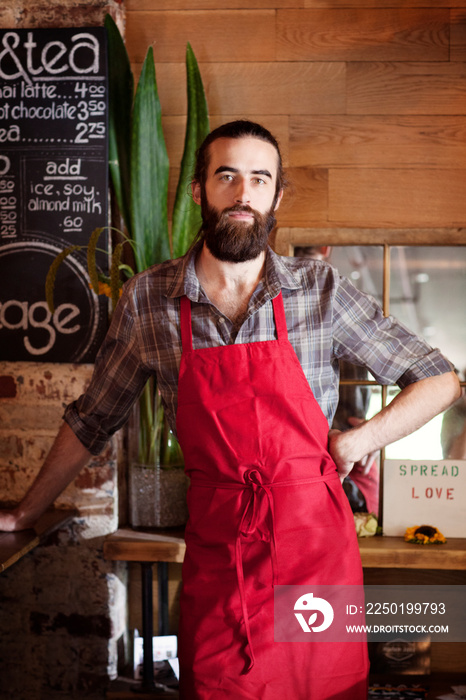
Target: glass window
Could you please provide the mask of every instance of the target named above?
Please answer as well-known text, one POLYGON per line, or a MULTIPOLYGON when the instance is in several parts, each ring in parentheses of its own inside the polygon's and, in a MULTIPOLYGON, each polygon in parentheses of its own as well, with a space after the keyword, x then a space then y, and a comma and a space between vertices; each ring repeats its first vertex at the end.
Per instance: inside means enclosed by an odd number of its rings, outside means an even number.
MULTIPOLYGON (((302 244, 303 232, 300 233, 300 245, 294 247, 294 255, 328 260, 360 290, 375 297, 387 314, 391 314, 434 347, 438 347, 455 366, 463 386, 466 379, 466 329, 464 303, 466 296, 466 247, 462 246, 335 245, 340 237, 347 237, 346 231, 332 231, 327 240, 315 246, 315 235, 310 236, 311 245, 302 244)), ((464 395, 455 405, 409 436, 386 447, 382 457, 389 459, 466 459, 466 396, 464 395)), ((346 364, 341 364, 340 401, 333 426, 342 429, 349 427, 351 418, 369 418, 377 413, 399 393, 398 386, 380 387, 366 371, 346 364)))
POLYGON ((454 364, 462 380, 466 379, 466 325, 465 318, 466 282, 466 248, 456 247, 393 247, 391 251, 390 270, 390 312, 412 330, 426 339, 429 344, 440 349, 454 364))

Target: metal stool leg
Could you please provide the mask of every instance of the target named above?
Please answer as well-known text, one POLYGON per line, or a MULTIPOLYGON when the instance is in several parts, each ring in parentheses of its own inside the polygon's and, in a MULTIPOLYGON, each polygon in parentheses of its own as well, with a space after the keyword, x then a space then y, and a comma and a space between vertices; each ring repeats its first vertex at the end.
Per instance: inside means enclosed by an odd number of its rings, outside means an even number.
POLYGON ((142 690, 155 690, 153 662, 153 605, 152 598, 153 586, 152 563, 148 562, 141 562, 142 588, 142 604, 143 626, 143 663, 142 690))
POLYGON ((169 614, 168 591, 168 562, 158 562, 157 566, 158 586, 158 601, 159 605, 158 610, 158 634, 161 636, 169 634, 169 614))

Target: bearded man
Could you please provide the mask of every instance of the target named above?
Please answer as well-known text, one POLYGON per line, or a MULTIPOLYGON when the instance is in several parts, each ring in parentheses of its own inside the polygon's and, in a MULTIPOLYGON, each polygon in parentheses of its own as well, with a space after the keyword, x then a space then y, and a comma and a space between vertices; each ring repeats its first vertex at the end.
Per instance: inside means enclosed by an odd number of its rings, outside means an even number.
POLYGON ((281 155, 275 138, 262 126, 246 121, 228 123, 212 132, 200 148, 192 188, 194 201, 202 206, 203 225, 197 242, 185 257, 152 267, 126 283, 87 392, 66 409, 64 426, 34 485, 17 508, 0 515, 0 529, 18 529, 30 525, 123 423, 148 378, 154 374, 173 430, 177 432, 190 481, 180 625, 181 697, 187 700, 284 700, 364 700, 367 696, 367 655, 364 643, 293 644, 273 641, 273 592, 276 585, 361 585, 362 573, 352 514, 340 483, 356 461, 415 430, 459 397, 459 385, 450 362, 391 318, 384 318, 380 308, 323 261, 279 257, 266 245, 284 189, 281 155), (366 367, 383 384, 398 383, 402 390, 393 402, 373 418, 345 432, 329 431, 338 398, 338 359, 366 367))

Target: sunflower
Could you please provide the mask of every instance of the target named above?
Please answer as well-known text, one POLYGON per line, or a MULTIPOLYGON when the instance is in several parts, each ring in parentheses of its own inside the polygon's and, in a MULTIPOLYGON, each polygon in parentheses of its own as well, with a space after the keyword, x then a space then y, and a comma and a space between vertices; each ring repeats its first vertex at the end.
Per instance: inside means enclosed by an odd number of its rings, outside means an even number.
POLYGON ((428 525, 407 527, 404 537, 405 541, 416 544, 442 544, 446 542, 446 539, 442 533, 435 527, 428 525))
MULTIPOLYGON (((111 298, 112 294, 112 292, 110 284, 106 282, 99 280, 98 283, 98 295, 104 295, 110 298, 111 298)), ((120 287, 118 291, 118 294, 120 298, 122 294, 122 287, 120 287)), ((92 290, 93 288, 91 284, 89 284, 89 288, 92 290)))

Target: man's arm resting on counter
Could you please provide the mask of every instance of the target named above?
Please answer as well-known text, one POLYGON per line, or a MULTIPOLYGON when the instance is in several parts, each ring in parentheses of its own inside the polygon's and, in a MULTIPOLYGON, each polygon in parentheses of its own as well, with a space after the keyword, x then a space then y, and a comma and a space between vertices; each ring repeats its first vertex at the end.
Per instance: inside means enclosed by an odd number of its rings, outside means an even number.
POLYGON ((0 511, 0 531, 13 531, 25 529, 33 526, 38 519, 85 466, 92 456, 75 435, 66 422, 61 428, 43 465, 35 480, 18 506, 13 509, 0 511))
POLYGON ((453 371, 443 374, 429 377, 409 385, 402 390, 389 405, 369 420, 345 432, 329 430, 329 451, 336 464, 341 480, 350 472, 354 464, 368 454, 378 450, 412 433, 451 405, 461 394, 458 378, 453 371))

